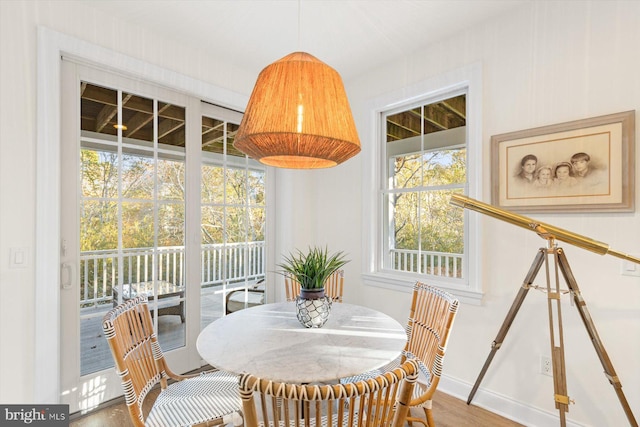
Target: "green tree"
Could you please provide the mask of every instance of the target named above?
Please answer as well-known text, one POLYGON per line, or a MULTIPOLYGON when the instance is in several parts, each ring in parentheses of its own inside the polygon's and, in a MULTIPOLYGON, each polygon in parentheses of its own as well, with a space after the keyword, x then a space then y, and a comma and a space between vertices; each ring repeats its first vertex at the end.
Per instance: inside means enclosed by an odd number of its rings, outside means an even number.
POLYGON ((449 199, 454 189, 450 188, 452 184, 464 183, 466 179, 466 150, 438 150, 396 157, 394 161, 393 182, 396 189, 409 190, 392 193, 390 202, 393 215, 393 236, 396 249, 405 249, 442 252, 462 253, 464 247, 463 240, 463 216, 460 210, 449 205, 449 199))

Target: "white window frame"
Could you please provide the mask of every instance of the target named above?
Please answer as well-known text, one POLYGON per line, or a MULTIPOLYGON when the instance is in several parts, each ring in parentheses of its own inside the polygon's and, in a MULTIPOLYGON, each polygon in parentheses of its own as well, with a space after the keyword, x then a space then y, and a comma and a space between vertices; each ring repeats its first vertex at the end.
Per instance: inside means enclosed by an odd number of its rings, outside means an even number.
POLYGON ((383 146, 384 126, 382 119, 386 113, 420 101, 426 103, 445 98, 450 94, 465 92, 467 97, 467 122, 466 126, 467 156, 467 179, 465 195, 477 199, 482 200, 482 164, 483 150, 481 124, 482 120, 482 85, 481 64, 477 63, 453 71, 445 73, 374 99, 369 102, 370 116, 370 124, 363 139, 372 141, 372 148, 363 154, 363 183, 364 187, 363 198, 363 281, 365 285, 410 292, 415 281, 423 281, 451 292, 464 302, 479 305, 482 297, 481 279, 482 275, 480 252, 481 222, 479 215, 464 211, 465 226, 464 235, 465 252, 464 256, 465 276, 462 280, 435 276, 389 270, 383 266, 385 230, 387 226, 383 212, 383 190, 388 187, 385 181, 387 162, 386 151, 383 146), (407 98, 407 93, 416 95, 407 98))

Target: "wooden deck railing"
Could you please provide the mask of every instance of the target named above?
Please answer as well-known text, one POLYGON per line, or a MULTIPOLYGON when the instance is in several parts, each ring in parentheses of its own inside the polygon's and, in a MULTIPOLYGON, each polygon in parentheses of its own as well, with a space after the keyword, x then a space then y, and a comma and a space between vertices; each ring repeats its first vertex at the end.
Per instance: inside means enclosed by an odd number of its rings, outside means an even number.
MULTIPOLYGON (((170 247, 123 249, 120 253, 112 250, 87 251, 80 254, 80 287, 81 307, 85 308, 105 304, 110 304, 113 298, 113 288, 121 283, 138 283, 152 281, 155 267, 155 280, 170 282, 180 286, 184 285, 184 246, 172 246, 170 247)), ((247 280, 254 280, 265 276, 265 241, 258 242, 203 245, 201 249, 201 287, 208 287, 247 280)))
POLYGON ((457 278, 462 277, 462 264, 463 254, 424 251, 400 249, 391 249, 391 265, 395 270, 448 277, 457 278))
MULTIPOLYGON (((121 283, 135 283, 148 282, 153 279, 153 266, 157 265, 155 280, 170 282, 180 286, 184 285, 184 246, 172 246, 171 247, 147 248, 123 249, 121 253, 110 250, 90 251, 82 252, 80 258, 80 277, 81 307, 86 308, 111 303, 113 298, 113 287, 121 283)), ((245 243, 203 245, 201 249, 201 287, 214 287, 224 283, 231 284, 247 280, 252 281, 265 276, 265 241, 245 243)), ((462 254, 396 249, 392 249, 391 254, 391 265, 395 270, 456 278, 462 277, 462 254)))

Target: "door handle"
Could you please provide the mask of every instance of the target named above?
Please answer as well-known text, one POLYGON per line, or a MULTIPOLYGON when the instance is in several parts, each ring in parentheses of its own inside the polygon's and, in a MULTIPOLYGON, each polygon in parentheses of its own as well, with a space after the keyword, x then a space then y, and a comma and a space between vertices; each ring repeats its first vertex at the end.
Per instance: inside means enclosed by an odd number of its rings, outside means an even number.
POLYGON ((72 289, 74 284, 74 264, 69 262, 63 262, 61 268, 61 289, 72 289))

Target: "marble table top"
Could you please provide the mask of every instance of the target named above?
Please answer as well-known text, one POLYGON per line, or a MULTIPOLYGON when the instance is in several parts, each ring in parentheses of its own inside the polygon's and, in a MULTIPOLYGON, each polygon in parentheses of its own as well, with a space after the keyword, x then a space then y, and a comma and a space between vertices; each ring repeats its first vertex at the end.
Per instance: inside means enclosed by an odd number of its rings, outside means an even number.
POLYGON ((249 373, 265 379, 294 383, 330 382, 382 367, 399 356, 406 342, 406 334, 403 326, 390 316, 366 307, 343 303, 334 303, 328 320, 322 328, 307 329, 297 321, 294 301, 262 305, 238 311, 215 321, 202 330, 197 340, 197 349, 205 361, 215 367, 235 374, 249 373))

